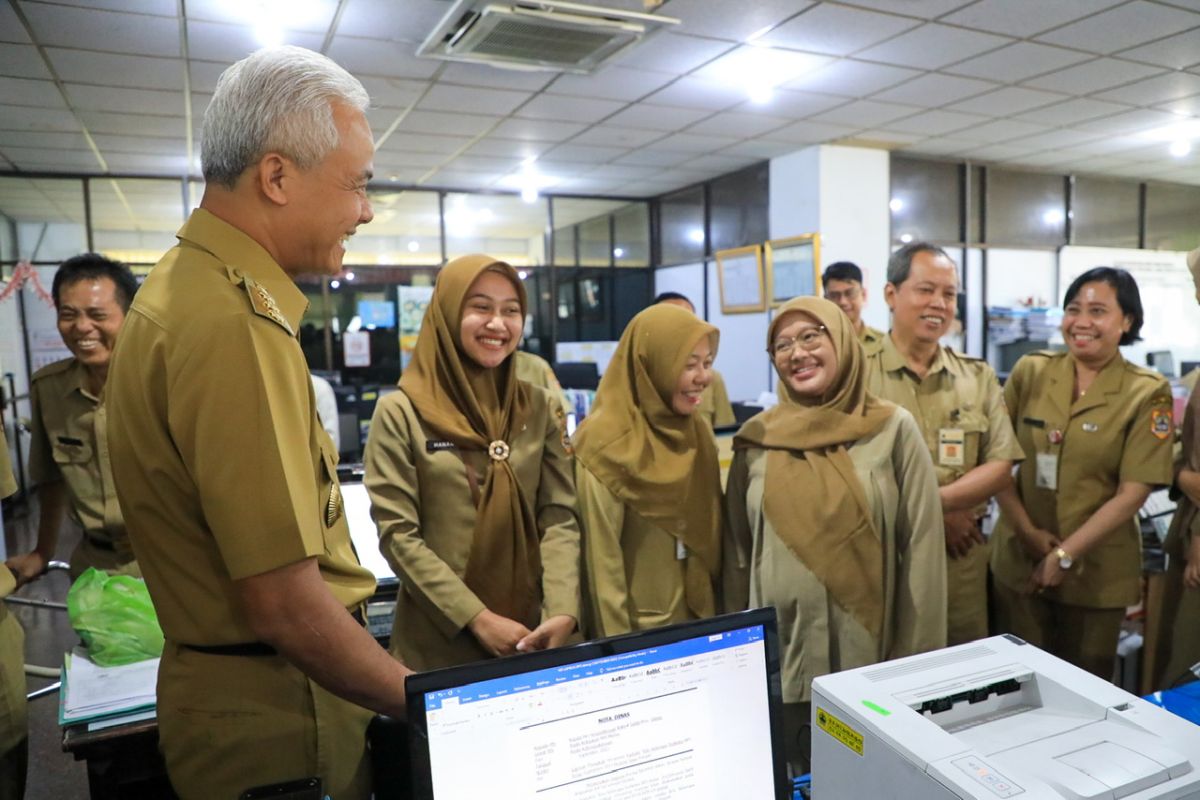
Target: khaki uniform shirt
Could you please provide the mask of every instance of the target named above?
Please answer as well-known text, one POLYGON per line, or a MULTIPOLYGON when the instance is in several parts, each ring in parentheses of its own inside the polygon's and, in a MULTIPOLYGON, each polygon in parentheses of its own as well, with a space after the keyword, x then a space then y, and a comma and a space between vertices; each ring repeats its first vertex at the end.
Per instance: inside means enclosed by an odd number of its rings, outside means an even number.
POLYGON ((583 529, 583 559, 586 575, 586 600, 589 638, 608 637, 694 619, 686 601, 685 590, 686 569, 692 554, 678 549, 678 539, 640 516, 619 499, 584 466, 576 461, 575 478, 583 529))
POLYGON ((851 445, 847 450, 867 499, 870 520, 881 541, 884 560, 884 622, 882 640, 877 641, 859 621, 840 607, 777 533, 764 512, 766 451, 757 448, 737 450, 725 496, 729 530, 723 559, 726 611, 772 605, 777 609, 781 641, 784 702, 809 702, 811 679, 821 675, 946 646, 946 561, 941 511, 933 472, 920 430, 909 413, 901 407, 878 432, 851 445))
POLYGON ((710 384, 702 394, 700 404, 694 413, 707 421, 712 428, 727 427, 736 424, 735 418, 724 381, 719 372, 712 370, 712 379, 710 384))
POLYGON ((91 543, 104 550, 112 550, 120 563, 132 560, 110 464, 108 445, 106 408, 86 388, 86 368, 73 357, 50 364, 34 373, 31 383, 31 444, 29 458, 30 475, 35 484, 63 481, 69 502, 69 515, 91 543))
POLYGON ((986 362, 940 347, 926 377, 922 381, 912 372, 890 336, 885 335, 878 350, 867 356, 867 391, 906 408, 915 418, 932 457, 939 487, 952 483, 977 466, 991 461, 1008 460, 1019 461, 1025 456, 1014 435, 994 371, 986 362))
POLYGON ((198 645, 245 643, 256 640, 238 602, 233 582, 312 557, 335 598, 349 609, 357 606, 374 592, 375 580, 353 553, 336 477, 336 454, 317 418, 309 373, 295 333, 307 305, 303 294, 264 250, 245 234, 202 209, 195 211, 179 232, 180 243, 163 257, 136 296, 118 341, 106 387, 112 466, 125 518, 167 640, 198 645))
MULTIPOLYGON (((476 511, 466 469, 471 469, 477 486, 482 487, 489 457, 484 451, 460 451, 425 428, 403 389, 384 396, 376 406, 364 454, 364 483, 372 500, 372 515, 379 529, 381 552, 401 580, 391 641, 391 652, 417 671, 471 662, 490 657, 466 626, 486 606, 463 581, 473 539, 476 511)), ((564 614, 579 619, 579 528, 571 458, 564 447, 565 431, 551 393, 534 388, 527 427, 511 436, 509 461, 532 509, 541 539, 542 581, 542 619, 564 614)))
POLYGON ((12 467, 11 460, 3 425, 0 423, 0 500, 15 493, 18 489, 12 467))
POLYGON ((574 409, 556 377, 550 364, 536 354, 518 350, 515 354, 515 364, 517 378, 533 386, 543 388, 549 391, 561 405, 564 413, 572 413, 574 409))
MULTIPOLYGON (((1122 481, 1168 486, 1172 480, 1172 398, 1168 382, 1158 373, 1133 365, 1119 355, 1102 370, 1084 396, 1073 402, 1074 360, 1065 352, 1040 352, 1027 355, 1017 363, 1005 388, 1005 399, 1026 457, 1017 474, 1017 491, 1034 524, 1066 539, 1115 494, 1122 481), (1047 478, 1057 487, 1050 489, 1047 478)), ((1046 598, 1084 607, 1113 608, 1132 605, 1140 599, 1141 541, 1136 516, 1107 536, 1067 572, 1060 586, 1046 591, 1046 598)), ((1015 590, 1026 586, 1035 565, 1020 546, 1010 524, 1002 515, 993 550, 992 567, 996 580, 1015 590)))
POLYGON ((866 355, 870 355, 882 347, 884 338, 887 338, 887 333, 864 324, 863 329, 859 335, 859 339, 866 355))

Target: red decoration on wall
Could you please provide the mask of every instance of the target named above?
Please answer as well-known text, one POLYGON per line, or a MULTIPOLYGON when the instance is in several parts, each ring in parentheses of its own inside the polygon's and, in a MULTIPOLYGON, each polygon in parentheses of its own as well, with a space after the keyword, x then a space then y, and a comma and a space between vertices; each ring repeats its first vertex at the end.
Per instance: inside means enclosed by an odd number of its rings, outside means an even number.
POLYGON ((13 274, 7 284, 0 291, 0 302, 4 302, 11 298, 26 282, 31 283, 33 290, 37 297, 49 307, 54 308, 54 299, 41 283, 37 270, 27 261, 20 261, 15 267, 13 274))

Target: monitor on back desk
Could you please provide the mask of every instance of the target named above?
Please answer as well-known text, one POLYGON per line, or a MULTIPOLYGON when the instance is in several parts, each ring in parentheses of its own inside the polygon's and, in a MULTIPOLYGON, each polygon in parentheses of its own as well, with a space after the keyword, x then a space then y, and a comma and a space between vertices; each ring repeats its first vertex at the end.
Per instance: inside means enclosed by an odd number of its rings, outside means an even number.
POLYGON ((781 743, 781 699, 778 642, 773 608, 740 613, 579 645, 410 676, 407 686, 413 762, 414 800, 451 800, 501 797, 514 800, 608 800, 612 798, 675 797, 751 800, 784 800, 790 796, 781 743))

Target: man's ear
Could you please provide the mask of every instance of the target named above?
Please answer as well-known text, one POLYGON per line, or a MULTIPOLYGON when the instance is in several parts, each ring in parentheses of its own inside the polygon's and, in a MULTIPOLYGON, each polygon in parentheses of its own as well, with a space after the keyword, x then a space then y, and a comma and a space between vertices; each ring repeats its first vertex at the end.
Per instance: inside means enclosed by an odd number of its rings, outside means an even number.
POLYGON ((272 202, 280 206, 288 204, 288 196, 287 191, 294 166, 290 161, 280 154, 272 152, 263 156, 255 167, 255 179, 261 193, 272 202))
POLYGON ((895 299, 898 290, 895 285, 889 282, 884 286, 884 299, 889 308, 894 311, 895 299))

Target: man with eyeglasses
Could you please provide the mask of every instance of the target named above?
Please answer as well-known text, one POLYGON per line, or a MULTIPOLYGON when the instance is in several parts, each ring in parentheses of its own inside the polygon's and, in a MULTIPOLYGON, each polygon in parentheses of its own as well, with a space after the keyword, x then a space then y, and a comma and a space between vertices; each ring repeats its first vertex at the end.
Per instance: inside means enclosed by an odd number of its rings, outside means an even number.
POLYGON ((852 323, 866 354, 871 354, 881 345, 885 332, 866 325, 861 316, 867 298, 861 269, 854 263, 846 261, 839 261, 828 266, 822 276, 824 297, 834 303, 845 313, 852 323))
POLYGON ((916 418, 930 451, 937 476, 946 536, 948 617, 947 645, 962 644, 988 635, 987 604, 988 545, 980 527, 990 499, 1011 480, 1012 463, 1023 459, 1023 452, 1012 429, 994 370, 983 360, 959 354, 939 343, 956 318, 959 281, 956 264, 943 249, 922 241, 901 247, 889 258, 885 299, 893 315, 891 330, 874 352, 866 354, 867 391, 904 407, 916 418))

